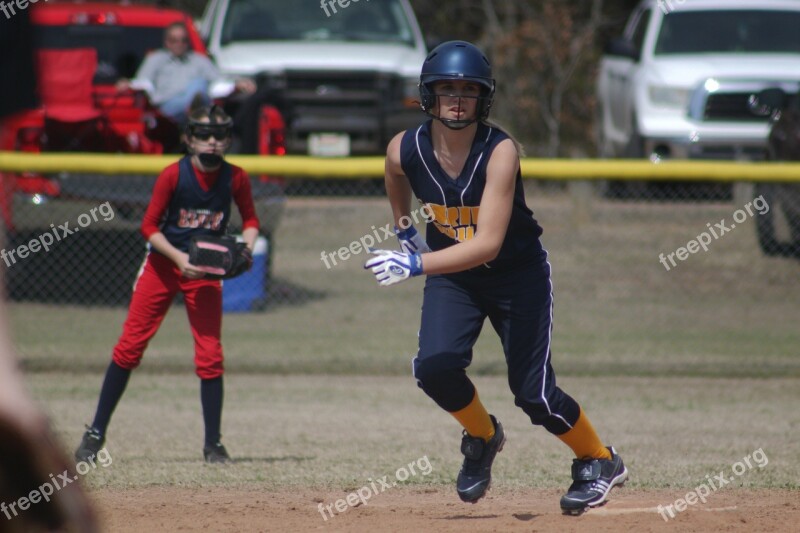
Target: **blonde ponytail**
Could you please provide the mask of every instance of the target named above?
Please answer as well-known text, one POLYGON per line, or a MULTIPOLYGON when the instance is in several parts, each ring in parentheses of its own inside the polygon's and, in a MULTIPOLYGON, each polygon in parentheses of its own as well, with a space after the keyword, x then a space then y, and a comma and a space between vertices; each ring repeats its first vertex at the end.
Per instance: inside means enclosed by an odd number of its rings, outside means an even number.
POLYGON ((503 127, 499 125, 495 122, 488 119, 481 121, 486 125, 492 128, 500 130, 508 136, 514 144, 518 154, 520 158, 526 157, 525 150, 523 145, 510 133, 503 127))

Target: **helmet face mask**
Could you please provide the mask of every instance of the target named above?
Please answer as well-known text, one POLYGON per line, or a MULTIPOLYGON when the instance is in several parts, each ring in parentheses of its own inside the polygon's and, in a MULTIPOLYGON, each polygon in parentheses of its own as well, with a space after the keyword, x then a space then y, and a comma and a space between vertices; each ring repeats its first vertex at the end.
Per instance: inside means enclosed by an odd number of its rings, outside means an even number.
POLYGON ((212 136, 218 140, 226 140, 231 137, 232 129, 229 127, 218 125, 198 124, 192 128, 190 136, 203 141, 209 140, 212 136))
POLYGON ((452 129, 461 129, 476 121, 483 121, 487 119, 492 105, 495 89, 495 81, 492 77, 491 67, 488 60, 480 50, 470 43, 463 41, 449 41, 438 46, 431 51, 423 64, 419 82, 420 104, 423 111, 430 116, 439 120, 446 126, 452 129), (434 112, 437 108, 437 96, 434 91, 433 83, 447 80, 472 82, 481 86, 481 94, 477 98, 476 114, 469 119, 444 119, 438 116, 434 112))
POLYGON ((205 167, 213 168, 219 165, 224 157, 225 152, 230 145, 232 135, 233 121, 222 109, 214 105, 196 110, 190 116, 185 129, 186 144, 190 154, 195 155, 205 167))
POLYGON ((426 93, 424 98, 423 109, 428 115, 440 121, 450 129, 461 129, 475 122, 485 120, 488 116, 492 101, 488 91, 482 86, 479 95, 455 94, 448 91, 437 91, 435 86, 436 82, 447 80, 438 80, 424 87, 421 91, 426 93), (456 99, 456 105, 460 108, 471 108, 471 112, 468 118, 455 119, 442 117, 443 100, 447 102, 447 99, 456 99), (470 105, 469 101, 474 101, 474 105, 470 105))
POLYGON ((225 140, 231 137, 232 133, 233 123, 232 119, 219 106, 213 105, 212 106, 200 108, 191 114, 186 125, 186 135, 188 138, 195 137, 201 140, 207 141, 212 135, 218 140, 225 140))
POLYGON ((457 80, 439 80, 428 84, 426 88, 430 93, 431 105, 427 111, 428 115, 439 120, 446 126, 452 129, 461 129, 477 121, 480 117, 481 111, 485 109, 487 104, 486 99, 487 90, 484 86, 471 81, 457 80))

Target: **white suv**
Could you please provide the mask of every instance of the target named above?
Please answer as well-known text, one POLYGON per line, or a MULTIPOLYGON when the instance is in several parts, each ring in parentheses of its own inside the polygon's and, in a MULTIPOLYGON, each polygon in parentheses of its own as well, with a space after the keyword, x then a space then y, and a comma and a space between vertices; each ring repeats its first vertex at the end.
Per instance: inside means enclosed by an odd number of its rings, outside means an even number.
POLYGON ((256 78, 260 90, 268 88, 282 100, 288 109, 286 143, 288 153, 330 156, 381 154, 394 134, 421 122, 424 117, 419 109, 417 85, 421 67, 426 55, 426 46, 413 12, 407 0, 342 0, 291 2, 284 0, 210 0, 200 24, 200 32, 207 41, 209 51, 225 74, 232 76, 247 76, 256 78))
POLYGON ((655 161, 662 158, 762 159, 770 126, 770 109, 759 101, 759 92, 772 86, 796 94, 800 74, 800 0, 648 0, 640 3, 629 19, 622 38, 611 42, 601 63, 598 81, 598 148, 602 157, 648 157, 655 161))

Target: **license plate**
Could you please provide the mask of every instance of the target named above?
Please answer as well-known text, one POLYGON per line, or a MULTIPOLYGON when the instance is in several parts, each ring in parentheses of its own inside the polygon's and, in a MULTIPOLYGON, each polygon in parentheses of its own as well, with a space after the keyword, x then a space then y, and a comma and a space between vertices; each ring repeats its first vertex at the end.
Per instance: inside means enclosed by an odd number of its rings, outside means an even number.
POLYGON ((342 157, 350 155, 350 138, 348 134, 334 133, 311 133, 308 138, 308 151, 310 156, 331 157, 342 157))

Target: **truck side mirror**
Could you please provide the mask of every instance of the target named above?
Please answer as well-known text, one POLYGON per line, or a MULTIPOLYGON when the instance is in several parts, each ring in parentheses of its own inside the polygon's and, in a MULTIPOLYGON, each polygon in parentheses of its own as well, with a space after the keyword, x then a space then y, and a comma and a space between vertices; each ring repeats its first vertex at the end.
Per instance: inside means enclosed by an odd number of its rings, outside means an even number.
POLYGON ((625 57, 633 60, 634 61, 639 61, 640 57, 640 51, 631 40, 624 38, 618 38, 610 41, 606 47, 605 52, 607 55, 625 57))

